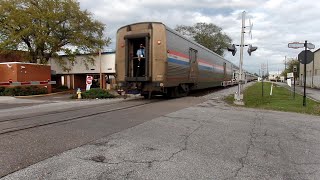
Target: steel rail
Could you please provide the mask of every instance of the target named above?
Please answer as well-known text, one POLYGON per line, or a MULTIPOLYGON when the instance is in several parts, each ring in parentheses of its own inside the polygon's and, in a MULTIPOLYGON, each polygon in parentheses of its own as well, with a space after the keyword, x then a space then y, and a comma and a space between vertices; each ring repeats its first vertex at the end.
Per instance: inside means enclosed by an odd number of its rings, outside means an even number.
MULTIPOLYGON (((45 126, 59 123, 75 121, 92 116, 95 116, 107 113, 109 113, 123 110, 130 109, 143 106, 154 103, 159 102, 159 100, 153 100, 155 101, 150 101, 139 104, 132 105, 121 107, 116 108, 107 110, 106 111, 102 111, 90 113, 86 115, 74 116, 69 118, 65 118, 60 120, 54 121, 45 122, 41 123, 33 123, 21 126, 17 126, 0 130, 0 135, 8 134, 9 133, 16 132, 29 129, 45 126)), ((26 118, 30 118, 31 117, 25 117, 25 118, 21 118, 13 120, 10 120, 10 122, 17 122, 21 121, 26 118)), ((48 113, 50 114, 46 114, 35 116, 38 117, 45 116, 51 114, 56 114, 54 113, 48 113)), ((0 128, 2 123, 6 123, 9 121, 4 121, 0 122, 0 128)), ((68 111, 64 111, 62 112, 58 112, 61 113, 66 112, 68 111)), ((78 109, 76 110, 80 110, 82 109, 78 109)))

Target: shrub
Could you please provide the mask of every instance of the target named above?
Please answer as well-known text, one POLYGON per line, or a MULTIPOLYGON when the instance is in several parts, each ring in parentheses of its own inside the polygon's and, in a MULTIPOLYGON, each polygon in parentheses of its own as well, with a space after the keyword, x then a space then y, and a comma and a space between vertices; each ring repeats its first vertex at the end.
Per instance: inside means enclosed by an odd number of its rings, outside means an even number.
POLYGON ((47 92, 47 88, 36 86, 18 86, 14 87, 0 87, 0 95, 5 96, 26 96, 31 95, 46 94, 47 92))
POLYGON ((59 86, 53 87, 52 91, 55 92, 60 92, 65 91, 70 89, 66 86, 63 85, 59 86))
MULTIPOLYGON (((83 91, 81 95, 83 99, 94 99, 98 98, 99 99, 114 98, 115 96, 108 91, 103 89, 95 88, 94 88, 87 91, 83 91)), ((72 97, 73 98, 77 98, 77 94, 72 97)))
POLYGON ((5 87, 0 87, 0 97, 2 95, 5 89, 5 87))

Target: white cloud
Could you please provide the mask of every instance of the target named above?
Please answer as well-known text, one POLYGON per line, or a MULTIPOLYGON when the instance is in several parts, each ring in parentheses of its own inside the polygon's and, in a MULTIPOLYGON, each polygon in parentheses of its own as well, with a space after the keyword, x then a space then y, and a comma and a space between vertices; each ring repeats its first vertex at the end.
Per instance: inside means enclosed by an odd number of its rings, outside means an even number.
MULTIPOLYGON (((192 25, 198 22, 214 23, 219 26, 232 38, 234 43, 239 44, 240 40, 241 22, 241 13, 245 10, 247 13, 247 18, 246 25, 249 26, 249 17, 254 25, 252 31, 253 38, 251 39, 246 32, 245 42, 258 46, 258 50, 250 56, 246 53, 247 48, 244 49, 244 67, 251 72, 258 72, 262 64, 267 62, 270 66, 270 70, 276 71, 284 69, 284 57, 295 57, 303 49, 288 49, 287 44, 294 41, 303 42, 307 40, 316 45, 316 49, 320 47, 320 18, 320 5, 317 1, 305 0, 271 0, 267 1, 263 0, 163 0, 159 1, 149 0, 124 0, 120 1, 116 0, 79 0, 82 9, 87 9, 93 13, 94 17, 107 25, 106 35, 112 38, 113 42, 110 47, 114 47, 115 43, 115 37, 117 29, 125 25, 137 22, 146 21, 159 21, 174 29, 178 25, 192 25)), ((233 56, 227 53, 225 57, 235 64, 239 64, 239 48, 237 54, 233 56)))

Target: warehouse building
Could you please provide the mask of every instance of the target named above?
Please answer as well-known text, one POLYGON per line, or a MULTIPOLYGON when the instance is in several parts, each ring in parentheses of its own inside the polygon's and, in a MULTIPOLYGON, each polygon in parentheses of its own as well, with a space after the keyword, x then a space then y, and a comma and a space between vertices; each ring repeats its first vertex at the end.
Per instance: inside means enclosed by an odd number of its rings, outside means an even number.
MULTIPOLYGON (((319 88, 320 90, 320 48, 314 52, 314 60, 310 63, 306 65, 306 86, 308 87, 315 88, 319 88)), ((299 81, 301 85, 303 85, 304 79, 304 65, 300 63, 300 79, 299 81)))

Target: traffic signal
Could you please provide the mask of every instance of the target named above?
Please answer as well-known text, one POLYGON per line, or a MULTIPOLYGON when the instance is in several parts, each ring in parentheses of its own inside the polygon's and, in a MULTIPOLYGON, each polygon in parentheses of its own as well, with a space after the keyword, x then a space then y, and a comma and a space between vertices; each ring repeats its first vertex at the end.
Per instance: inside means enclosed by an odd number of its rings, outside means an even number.
POLYGON ((250 44, 248 50, 247 51, 250 56, 251 56, 251 54, 252 52, 257 50, 257 47, 255 47, 250 44))
POLYGON ((231 51, 233 56, 235 56, 237 50, 235 46, 235 44, 233 44, 227 48, 229 52, 230 51, 231 51))
POLYGON ((293 72, 297 72, 297 66, 295 64, 293 67, 293 72))

